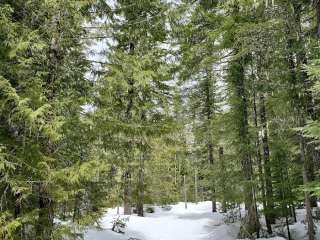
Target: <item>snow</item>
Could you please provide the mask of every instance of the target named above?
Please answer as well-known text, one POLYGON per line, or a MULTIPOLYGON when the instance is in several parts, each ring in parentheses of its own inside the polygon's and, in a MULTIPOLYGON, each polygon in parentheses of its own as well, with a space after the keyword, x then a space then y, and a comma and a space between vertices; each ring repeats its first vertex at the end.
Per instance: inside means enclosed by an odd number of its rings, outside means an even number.
POLYGON ((307 230, 306 226, 303 222, 305 221, 306 212, 305 209, 297 209, 296 212, 297 222, 290 226, 290 232, 292 236, 293 239, 299 239, 303 240, 308 238, 307 235, 307 230))
MULTIPOLYGON (((239 223, 229 224, 225 224, 223 220, 223 215, 219 213, 211 213, 211 202, 206 202, 201 202, 197 204, 193 203, 188 203, 188 208, 185 210, 184 203, 180 203, 173 205, 171 210, 165 210, 160 207, 155 207, 155 213, 149 214, 147 213, 145 217, 139 217, 135 215, 130 216, 130 219, 127 225, 125 234, 115 233, 111 231, 111 222, 117 215, 117 209, 110 209, 101 220, 100 225, 103 230, 89 229, 85 234, 85 240, 103 240, 107 239, 118 240, 127 240, 131 237, 143 240, 235 240, 239 230, 239 223)), ((276 237, 268 240, 283 240, 283 238, 276 237)), ((122 207, 119 212, 123 212, 122 207)))
MULTIPOLYGON (((228 225, 224 224, 222 215, 218 213, 211 213, 211 202, 202 202, 197 204, 193 203, 188 203, 188 208, 185 210, 184 203, 180 203, 173 205, 170 211, 163 210, 161 207, 155 207, 155 213, 148 214, 144 217, 140 217, 133 215, 130 218, 125 234, 118 234, 110 231, 112 219, 117 216, 116 209, 110 209, 101 220, 101 226, 104 230, 100 231, 92 229, 86 232, 85 239, 88 240, 100 240, 105 239, 126 240, 131 237, 146 240, 194 240, 198 239, 207 240, 219 240, 223 239, 228 240, 235 240, 240 226, 237 224, 232 224, 228 225)), ((121 207, 119 212, 122 212, 121 207)))
MULTIPOLYGON (((291 238, 293 240, 308 240, 307 229, 305 217, 306 217, 306 213, 305 209, 296 209, 296 212, 297 222, 290 225, 289 226, 291 238)), ((273 229, 274 231, 287 237, 287 230, 285 224, 284 219, 282 219, 282 224, 278 225, 279 226, 273 225, 273 229)), ((320 240, 320 225, 318 221, 314 221, 314 223, 316 227, 316 240, 320 240)))

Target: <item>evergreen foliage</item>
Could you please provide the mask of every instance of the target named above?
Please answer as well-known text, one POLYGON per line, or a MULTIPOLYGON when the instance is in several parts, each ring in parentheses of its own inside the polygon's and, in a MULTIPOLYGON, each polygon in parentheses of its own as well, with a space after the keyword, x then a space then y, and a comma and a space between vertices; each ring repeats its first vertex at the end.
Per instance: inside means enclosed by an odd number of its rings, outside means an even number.
POLYGON ((124 206, 124 214, 136 213, 140 216, 144 216, 144 204, 158 204, 163 206, 180 201, 212 201, 212 210, 225 212, 245 204, 246 213, 242 220, 239 238, 255 238, 266 232, 271 235, 276 219, 285 218, 289 229, 289 218, 295 219, 295 209, 302 204, 305 206, 309 240, 315 240, 315 227, 312 212, 320 195, 319 173, 320 167, 320 124, 319 120, 320 78, 319 42, 320 36, 320 1, 294 0, 199 0, 195 1, 129 0, 106 1, 102 0, 1 0, 0 8, 0 239, 74 239, 82 237, 83 230, 98 221, 107 207, 124 206), (262 215, 265 219, 264 224, 260 222, 262 215))

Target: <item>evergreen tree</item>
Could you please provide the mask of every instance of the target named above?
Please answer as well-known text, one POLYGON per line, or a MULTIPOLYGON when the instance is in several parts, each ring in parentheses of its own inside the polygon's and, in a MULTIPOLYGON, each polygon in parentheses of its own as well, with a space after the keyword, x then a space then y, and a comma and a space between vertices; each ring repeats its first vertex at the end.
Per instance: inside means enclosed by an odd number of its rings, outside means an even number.
POLYGON ((134 203, 134 184, 133 179, 135 168, 138 164, 136 202, 138 216, 143 216, 143 205, 145 201, 145 162, 152 161, 152 149, 149 143, 168 132, 170 128, 171 117, 168 113, 170 109, 171 89, 168 83, 171 78, 171 70, 167 63, 167 50, 160 45, 166 41, 166 24, 165 12, 167 7, 165 3, 158 1, 142 1, 132 5, 129 1, 118 1, 115 10, 115 14, 121 16, 123 20, 115 22, 110 26, 113 30, 112 40, 116 42, 108 57, 110 63, 106 66, 107 72, 98 84, 99 93, 98 102, 99 125, 103 129, 102 138, 113 138, 112 144, 115 151, 123 157, 123 190, 124 214, 131 214, 131 208, 134 203), (117 145, 113 146, 115 141, 117 145))

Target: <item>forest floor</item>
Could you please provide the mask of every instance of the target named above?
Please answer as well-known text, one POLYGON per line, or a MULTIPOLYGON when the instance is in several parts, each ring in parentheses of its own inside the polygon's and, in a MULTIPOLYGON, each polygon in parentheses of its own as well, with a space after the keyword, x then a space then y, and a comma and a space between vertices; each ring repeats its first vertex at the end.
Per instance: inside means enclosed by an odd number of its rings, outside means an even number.
MULTIPOLYGON (((124 234, 115 233, 110 230, 112 226, 111 221, 117 217, 117 209, 109 209, 105 216, 101 219, 100 226, 103 230, 89 229, 85 235, 85 240, 104 240, 108 239, 117 240, 127 240, 131 238, 142 240, 236 240, 239 229, 239 223, 225 224, 223 215, 219 213, 211 213, 211 202, 201 202, 197 204, 193 203, 188 203, 188 208, 185 209, 184 203, 173 205, 171 210, 165 210, 160 207, 155 207, 155 213, 147 213, 145 217, 139 217, 135 215, 131 215, 124 234)), ((277 237, 272 240, 280 240, 284 238, 277 237)), ((120 207, 120 213, 123 211, 120 207)))

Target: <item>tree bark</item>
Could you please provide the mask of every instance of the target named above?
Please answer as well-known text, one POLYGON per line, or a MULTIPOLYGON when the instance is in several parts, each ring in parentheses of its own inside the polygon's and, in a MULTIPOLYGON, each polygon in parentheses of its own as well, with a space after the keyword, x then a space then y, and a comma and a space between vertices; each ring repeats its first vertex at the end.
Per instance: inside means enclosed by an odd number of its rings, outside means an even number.
MULTIPOLYGON (((45 240, 49 240, 52 236, 52 232, 54 224, 54 213, 53 200, 45 188, 43 183, 39 181, 38 190, 38 209, 39 207, 38 219, 36 227, 36 234, 38 239, 45 240)), ((59 14, 56 14, 52 19, 51 23, 54 29, 53 33, 49 47, 48 58, 48 74, 46 80, 46 85, 48 90, 47 95, 48 102, 54 98, 55 86, 54 84, 56 80, 58 72, 58 67, 60 63, 61 59, 60 50, 60 41, 59 43, 60 34, 58 24, 60 20, 59 14)), ((54 151, 54 147, 51 140, 47 140, 46 153, 47 155, 52 156, 54 151)))
MULTIPOLYGON (((127 215, 131 215, 132 211, 132 192, 131 179, 131 175, 130 158, 128 162, 129 166, 128 165, 126 169, 124 175, 124 198, 123 196, 124 202, 124 214, 127 215)), ((128 80, 129 89, 128 87, 128 103, 126 109, 126 116, 128 122, 132 117, 132 110, 134 102, 134 96, 135 92, 134 85, 134 81, 131 77, 128 80)), ((130 55, 134 55, 135 45, 132 41, 129 44, 129 53, 130 55)))
POLYGON ((316 34, 319 39, 320 37, 320 0, 313 0, 314 7, 316 12, 316 34))
POLYGON ((144 212, 143 208, 144 204, 144 173, 145 169, 144 164, 145 159, 144 150, 142 149, 140 154, 139 169, 139 174, 138 191, 138 195, 137 212, 138 216, 144 217, 144 212))
POLYGON ((79 218, 80 211, 79 206, 81 202, 81 197, 80 193, 77 193, 75 196, 74 206, 73 211, 73 217, 72 219, 73 223, 77 223, 76 222, 79 218))
MULTIPOLYGON (((265 204, 264 209, 268 233, 272 234, 272 229, 271 224, 275 223, 275 217, 273 211, 274 211, 273 192, 272 173, 270 164, 270 152, 269 147, 267 114, 265 100, 264 92, 260 90, 259 97, 259 107, 260 105, 259 111, 262 134, 262 138, 263 160, 265 188, 266 191, 264 192, 265 198, 264 197, 265 204)), ((264 59, 262 53, 258 51, 257 62, 257 71, 258 83, 261 88, 264 84, 264 80, 268 80, 263 77, 263 73, 264 59)), ((260 155, 260 149, 259 152, 260 155)), ((261 155, 260 158, 261 160, 261 155)))
POLYGON ((184 189, 184 197, 185 209, 187 209, 187 190, 186 181, 186 177, 187 176, 183 175, 183 179, 184 189))
POLYGON ((221 176, 222 181, 221 182, 222 194, 221 211, 225 213, 227 209, 226 208, 226 197, 225 199, 226 187, 225 185, 226 181, 225 169, 224 158, 224 151, 223 147, 219 147, 219 158, 220 166, 222 177, 221 176))
MULTIPOLYGON (((306 191, 304 193, 305 201, 306 215, 306 219, 308 227, 308 240, 315 240, 315 228, 312 215, 312 210, 310 196, 310 192, 306 191)), ((305 148, 306 148, 305 144, 305 140, 301 135, 300 138, 300 143, 301 159, 303 163, 303 182, 305 185, 309 183, 308 177, 308 173, 307 169, 308 165, 308 160, 306 159, 305 152, 305 148)))
POLYGON ((194 181, 194 185, 195 185, 194 190, 195 192, 194 191, 195 197, 195 203, 198 203, 198 178, 197 169, 195 169, 194 181))
MULTIPOLYGON (((265 183, 263 171, 262 160, 260 149, 260 139, 258 129, 258 120, 257 113, 256 94, 254 89, 253 98, 253 117, 254 125, 256 129, 256 139, 255 143, 256 151, 256 158, 258 167, 259 175, 259 179, 261 187, 262 203, 264 211, 268 210, 267 209, 266 198, 265 187, 265 183)), ((267 214, 264 214, 268 233, 272 233, 272 228, 271 223, 268 218, 267 214)))
MULTIPOLYGON (((293 31, 297 36, 297 40, 288 40, 288 48, 290 52, 288 57, 288 61, 289 67, 291 74, 291 82, 293 89, 292 100, 293 108, 295 112, 297 119, 297 126, 301 127, 305 126, 307 116, 311 116, 313 119, 313 112, 312 101, 310 93, 308 90, 307 74, 302 70, 302 64, 307 64, 306 55, 304 48, 303 38, 302 34, 301 25, 301 13, 302 11, 301 4, 297 2, 292 2, 293 10, 293 16, 292 14, 293 22, 295 27, 293 31), (294 55, 296 55, 296 61, 294 61, 294 55), (302 86, 302 94, 300 93, 302 86), (295 43, 297 46, 293 47, 295 43), (299 46, 299 49, 296 47, 299 46)), ((304 137, 300 134, 298 138, 300 149, 300 157, 303 164, 303 173, 302 171, 304 185, 308 185, 310 181, 309 176, 313 173, 310 173, 312 161, 308 158, 306 143, 304 137)), ((308 225, 308 240, 315 240, 315 233, 314 224, 312 216, 312 208, 311 201, 310 192, 305 191, 304 198, 305 196, 306 218, 308 225)), ((292 30, 290 27, 293 23, 287 23, 289 31, 292 30)))
POLYGON ((125 171, 124 176, 124 215, 131 215, 132 211, 131 202, 132 189, 131 188, 131 170, 129 168, 125 171))
POLYGON ((39 188, 38 192, 39 194, 38 199, 39 209, 37 226, 36 227, 36 233, 37 239, 42 240, 51 240, 52 238, 52 233, 54 222, 53 223, 54 218, 53 203, 51 198, 50 197, 43 188, 44 188, 42 183, 39 183, 39 188))
MULTIPOLYGON (((214 180, 213 178, 211 189, 211 194, 212 208, 212 212, 216 212, 217 210, 216 200, 215 185, 214 180)), ((208 145, 208 160, 211 166, 212 168, 213 166, 213 161, 214 163, 213 156, 213 146, 210 142, 208 145)))
MULTIPOLYGON (((205 82, 204 87, 205 85, 204 93, 205 91, 205 114, 207 121, 207 130, 208 134, 207 139, 207 148, 208 154, 207 152, 208 162, 212 169, 213 167, 214 162, 213 151, 213 147, 211 129, 211 122, 213 114, 213 106, 211 86, 212 84, 212 79, 211 70, 209 69, 210 70, 206 70, 206 75, 205 82)), ((216 212, 217 211, 216 198, 216 192, 214 179, 212 179, 211 194, 212 208, 212 212, 216 212)))
POLYGON ((16 218, 20 215, 21 211, 21 193, 14 193, 14 201, 15 199, 14 206, 14 218, 16 218))
POLYGON ((275 219, 273 211, 274 211, 273 193, 272 178, 270 160, 269 143, 268 138, 267 119, 265 103, 265 98, 262 92, 260 95, 260 118, 262 129, 262 143, 263 147, 264 169, 265 178, 266 192, 266 213, 267 227, 269 224, 268 231, 270 233, 272 233, 271 223, 275 223, 275 219))
POLYGON ((245 203, 247 208, 247 212, 243 224, 240 229, 239 238, 248 238, 252 237, 254 233, 260 234, 259 233, 260 226, 259 221, 257 214, 257 211, 255 199, 255 193, 253 183, 253 171, 252 160, 249 151, 250 142, 248 126, 248 114, 247 107, 248 109, 247 95, 246 91, 244 70, 243 63, 244 59, 242 58, 233 62, 230 67, 230 73, 229 77, 234 86, 237 100, 236 107, 239 119, 238 124, 239 142, 241 146, 239 150, 239 156, 241 159, 242 170, 245 181, 246 181, 244 185, 245 203))

